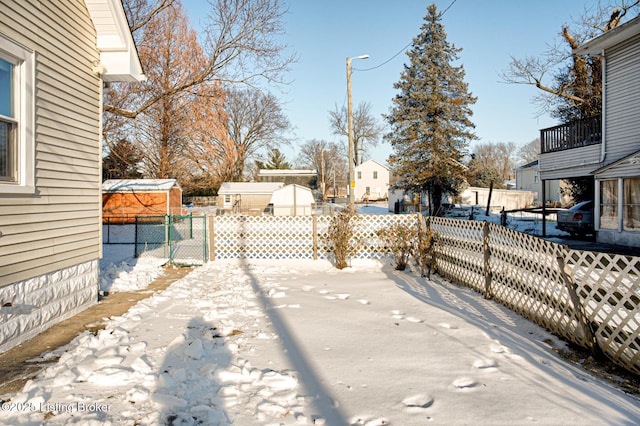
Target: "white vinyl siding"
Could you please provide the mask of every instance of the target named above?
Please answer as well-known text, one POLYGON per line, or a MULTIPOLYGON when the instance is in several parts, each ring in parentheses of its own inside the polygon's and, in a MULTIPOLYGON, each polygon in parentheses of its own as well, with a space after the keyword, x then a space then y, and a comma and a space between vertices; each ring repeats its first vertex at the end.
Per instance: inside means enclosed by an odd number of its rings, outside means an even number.
POLYGON ((640 74, 640 34, 617 46, 606 51, 606 74, 605 129, 607 157, 605 162, 610 163, 618 160, 640 149, 640 86, 638 78, 640 74))
POLYGON ((93 65, 99 61, 99 53, 96 48, 96 33, 83 0, 70 0, 50 2, 23 0, 0 0, 0 34, 35 53, 35 95, 34 136, 35 144, 33 169, 34 177, 34 190, 32 194, 17 196, 0 192, 0 286, 98 259, 100 251, 100 181, 101 146, 99 137, 101 80, 91 72, 93 65))

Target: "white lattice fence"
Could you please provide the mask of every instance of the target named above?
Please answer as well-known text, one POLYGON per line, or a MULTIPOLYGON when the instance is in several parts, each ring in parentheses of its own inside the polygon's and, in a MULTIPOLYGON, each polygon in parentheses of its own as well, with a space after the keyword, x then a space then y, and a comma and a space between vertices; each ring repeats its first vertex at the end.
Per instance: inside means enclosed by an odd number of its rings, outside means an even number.
POLYGON ((458 283, 475 289, 483 293, 485 281, 484 274, 483 243, 483 226, 482 222, 431 217, 429 221, 430 227, 437 236, 436 255, 437 273, 458 283))
POLYGON ((585 304, 586 314, 594 329, 599 346, 608 356, 626 368, 640 374, 640 257, 634 257, 585 251, 568 250, 567 263, 572 272, 572 278, 577 284, 577 292, 585 304))
POLYGON ((566 248, 555 243, 493 224, 488 224, 490 237, 489 244, 490 255, 491 287, 495 299, 516 312, 559 335, 563 336, 577 344, 584 346, 586 337, 581 326, 577 320, 573 305, 557 259, 565 256, 566 248))
POLYGON ((312 216, 233 216, 210 216, 210 247, 212 259, 239 258, 282 259, 314 258, 314 225, 312 216))
POLYGON ((581 304, 576 310, 585 313, 599 347, 612 361, 640 375, 640 257, 570 250, 565 246, 493 224, 442 218, 430 218, 430 224, 440 242, 436 249, 438 273, 460 284, 468 286, 487 296, 487 279, 490 287, 488 294, 504 305, 562 337, 581 346, 587 346, 589 332, 580 322, 558 260, 563 259, 581 304))
MULTIPOLYGON (((332 216, 234 216, 210 216, 210 247, 212 259, 233 258, 239 257, 268 259, 301 258, 329 258, 322 240, 331 224, 332 216)), ((419 215, 357 215, 352 218, 354 232, 352 240, 359 247, 354 258, 380 258, 387 255, 375 232, 394 223, 417 224, 419 215)))

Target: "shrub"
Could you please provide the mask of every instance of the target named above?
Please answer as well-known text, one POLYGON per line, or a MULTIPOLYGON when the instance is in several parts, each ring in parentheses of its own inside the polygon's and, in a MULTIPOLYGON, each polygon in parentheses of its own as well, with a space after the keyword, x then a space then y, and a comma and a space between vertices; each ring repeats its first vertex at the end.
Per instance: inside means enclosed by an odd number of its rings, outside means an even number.
POLYGON ((416 234, 415 244, 413 248, 413 257, 421 271, 421 276, 430 279, 431 272, 436 270, 436 260, 435 249, 437 242, 437 237, 430 227, 425 228, 427 229, 420 229, 416 234))
POLYGON ((416 230, 404 224, 394 223, 394 224, 381 229, 376 232, 378 237, 387 251, 392 255, 394 266, 396 270, 405 270, 410 259, 417 235, 416 230))
POLYGON ((335 265, 337 269, 343 269, 349 266, 349 260, 356 252, 358 243, 353 241, 353 236, 354 232, 353 223, 356 219, 356 215, 347 209, 345 209, 334 215, 331 220, 326 235, 322 237, 326 252, 335 256, 335 265))

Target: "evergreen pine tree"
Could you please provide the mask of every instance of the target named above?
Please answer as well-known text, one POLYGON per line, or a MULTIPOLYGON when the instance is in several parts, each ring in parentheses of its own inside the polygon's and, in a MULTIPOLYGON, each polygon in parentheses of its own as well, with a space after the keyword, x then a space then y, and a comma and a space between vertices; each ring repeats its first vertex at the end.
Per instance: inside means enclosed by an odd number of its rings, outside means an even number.
POLYGON ((140 179, 142 175, 139 170, 140 163, 144 157, 140 151, 131 143, 125 139, 120 139, 111 149, 107 155, 103 159, 103 180, 112 179, 140 179))
POLYGON ((285 155, 277 148, 272 148, 269 154, 269 157, 266 163, 257 159, 255 162, 257 169, 278 170, 287 169, 291 169, 291 165, 286 159, 285 155))
POLYGON ((461 50, 448 42, 436 5, 432 4, 428 8, 420 34, 414 38, 412 47, 407 53, 410 63, 405 65, 399 81, 393 85, 399 92, 394 98, 390 113, 385 117, 390 125, 391 131, 385 138, 389 141, 394 151, 388 162, 398 180, 395 187, 420 193, 427 192, 430 197, 430 214, 439 213, 443 194, 457 195, 464 180, 464 166, 461 162, 465 154, 470 140, 477 138, 471 130, 474 126, 470 119, 472 113, 470 106, 477 101, 468 91, 468 87, 464 80, 464 70, 462 66, 457 67, 451 64, 459 59, 458 54, 461 50))

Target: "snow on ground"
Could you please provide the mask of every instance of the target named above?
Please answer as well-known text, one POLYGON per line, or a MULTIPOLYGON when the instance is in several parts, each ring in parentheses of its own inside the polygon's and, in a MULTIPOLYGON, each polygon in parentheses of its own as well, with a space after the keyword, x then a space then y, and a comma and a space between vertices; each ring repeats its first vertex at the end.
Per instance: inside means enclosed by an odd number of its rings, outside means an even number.
MULTIPOLYGON (((107 319, 105 329, 94 334, 86 332, 64 347, 42 356, 47 359, 60 358, 16 394, 2 396, 0 424, 159 425, 270 425, 315 424, 338 425, 513 424, 595 424, 628 425, 640 423, 640 400, 558 357, 552 349, 565 345, 549 333, 499 305, 437 276, 429 282, 411 272, 394 271, 389 265, 373 261, 354 261, 351 267, 340 271, 327 261, 297 260, 239 260, 209 262, 164 290, 138 303, 122 316, 107 319)), ((134 258, 132 245, 105 245, 101 269, 102 292, 141 290, 162 273, 164 259, 134 258)), ((373 205, 360 208, 362 213, 381 214, 385 208, 373 205)), ((112 233, 109 237, 125 241, 131 233, 120 227, 122 235, 112 233)), ((537 226, 533 220, 522 226, 537 226)))
MULTIPOLYGON (((336 425, 517 424, 594 424, 627 425, 640 423, 640 401, 602 380, 558 358, 550 346, 562 347, 562 343, 549 333, 469 289, 458 287, 439 277, 427 282, 414 273, 394 271, 390 266, 373 261, 354 261, 351 267, 340 271, 327 261, 300 260, 239 260, 209 262, 164 290, 138 303, 123 316, 107 319, 106 328, 94 335, 86 331, 65 347, 45 357, 61 356, 58 362, 47 368, 18 394, 4 395, 0 423, 19 424, 146 425, 272 425, 315 424, 336 425)), ((135 277, 147 282, 154 268, 127 255, 104 252, 103 269, 115 271, 109 289, 140 288, 135 277)))

